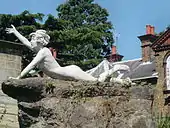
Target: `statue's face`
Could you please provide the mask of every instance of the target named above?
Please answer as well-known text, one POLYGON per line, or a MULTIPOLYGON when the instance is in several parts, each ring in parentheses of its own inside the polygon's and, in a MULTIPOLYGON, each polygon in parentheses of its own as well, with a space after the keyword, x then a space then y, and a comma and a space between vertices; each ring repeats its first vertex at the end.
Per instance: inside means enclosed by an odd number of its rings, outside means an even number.
POLYGON ((32 35, 31 39, 30 43, 31 41, 32 48, 34 48, 40 46, 40 43, 42 46, 44 39, 45 38, 41 35, 39 34, 36 34, 32 35))

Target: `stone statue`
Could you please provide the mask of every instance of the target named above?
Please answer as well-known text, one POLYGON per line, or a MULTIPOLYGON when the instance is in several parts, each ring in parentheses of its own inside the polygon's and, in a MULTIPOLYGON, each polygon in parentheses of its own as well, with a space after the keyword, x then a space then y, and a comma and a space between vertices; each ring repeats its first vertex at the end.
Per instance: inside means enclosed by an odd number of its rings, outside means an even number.
POLYGON ((111 82, 123 84, 133 84, 129 77, 123 78, 122 77, 124 76, 125 72, 130 72, 130 70, 129 66, 128 66, 124 64, 116 64, 112 63, 115 65, 111 65, 113 64, 108 61, 109 60, 104 59, 100 64, 93 68, 87 71, 86 72, 93 76, 100 79, 98 80, 101 81, 106 81, 106 80, 111 82))
MULTIPOLYGON (((9 77, 12 79, 19 79, 23 77, 33 69, 36 67, 40 69, 42 71, 47 75, 52 78, 56 79, 73 80, 77 80, 94 81, 98 81, 102 82, 106 80, 106 78, 112 74, 114 72, 119 70, 117 68, 116 71, 113 67, 110 71, 108 68, 105 68, 105 71, 98 76, 100 77, 93 77, 90 73, 86 72, 85 72, 79 67, 75 65, 71 65, 63 67, 60 66, 57 62, 52 55, 50 50, 46 47, 45 46, 49 43, 50 37, 46 32, 45 30, 37 30, 37 31, 30 34, 31 40, 32 41, 30 41, 20 34, 12 24, 11 27, 12 28, 6 28, 7 33, 10 34, 12 33, 13 34, 26 46, 31 50, 36 53, 36 55, 34 59, 31 62, 21 73, 18 77, 14 78, 15 77, 9 77)), ((109 66, 107 65, 107 63, 105 67, 109 66)))

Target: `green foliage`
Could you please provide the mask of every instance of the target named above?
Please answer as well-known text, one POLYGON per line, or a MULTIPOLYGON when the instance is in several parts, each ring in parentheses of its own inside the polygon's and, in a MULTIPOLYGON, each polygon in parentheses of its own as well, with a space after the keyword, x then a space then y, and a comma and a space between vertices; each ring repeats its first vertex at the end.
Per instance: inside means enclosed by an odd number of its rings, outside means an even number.
POLYGON ((46 86, 46 93, 50 94, 54 92, 54 90, 55 86, 53 82, 49 81, 48 83, 47 81, 45 88, 46 86))
POLYGON ((170 128, 170 117, 166 116, 164 117, 159 117, 157 120, 157 128, 170 128))
POLYGON ((9 40, 13 41, 17 38, 12 35, 10 35, 6 34, 5 30, 7 27, 11 27, 11 23, 12 24, 19 30, 22 35, 23 33, 23 35, 28 37, 28 34, 31 32, 36 30, 36 28, 41 28, 41 24, 36 21, 41 21, 43 20, 43 16, 45 16, 41 13, 33 14, 29 13, 29 11, 25 10, 25 11, 18 15, 4 14, 0 14, 0 38, 4 40, 9 40))
MULTIPOLYGON (((55 35, 56 41, 57 42, 61 42, 61 47, 65 48, 61 49, 62 53, 66 55, 68 54, 72 55, 71 57, 73 61, 71 63, 79 66, 84 69, 88 69, 93 67, 97 65, 101 60, 104 56, 110 54, 110 49, 114 41, 113 40, 112 28, 113 29, 111 22, 108 21, 108 17, 109 15, 106 9, 102 8, 98 4, 94 3, 94 0, 70 0, 62 4, 57 8, 58 14, 58 22, 60 19, 60 21, 59 25, 60 29, 51 33, 53 35, 55 35), (64 27, 61 26, 64 25, 64 27)), ((64 60, 66 62, 61 64, 66 65, 70 63, 70 56, 65 56, 64 60)), ((53 19, 54 21, 54 16, 53 19)))

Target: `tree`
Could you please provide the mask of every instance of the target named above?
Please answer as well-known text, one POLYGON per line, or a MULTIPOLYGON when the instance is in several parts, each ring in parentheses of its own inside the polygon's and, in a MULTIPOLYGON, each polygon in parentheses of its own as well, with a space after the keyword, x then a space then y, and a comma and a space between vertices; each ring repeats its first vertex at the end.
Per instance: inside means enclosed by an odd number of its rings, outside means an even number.
POLYGON ((11 24, 13 24, 21 33, 22 34, 27 37, 28 37, 29 33, 31 33, 31 32, 36 30, 37 28, 41 28, 42 25, 37 21, 42 21, 43 19, 44 14, 40 13, 34 14, 29 13, 29 11, 25 10, 25 11, 18 15, 4 14, 0 14, 0 37, 1 39, 14 41, 16 38, 12 35, 10 35, 6 34, 5 30, 7 27, 11 27, 11 24))
POLYGON ((113 29, 111 22, 108 21, 108 17, 109 15, 106 9, 102 8, 98 4, 94 3, 94 0, 70 0, 62 4, 57 8, 58 14, 58 18, 54 18, 53 16, 49 16, 46 22, 45 23, 44 27, 49 29, 51 37, 53 38, 51 42, 59 42, 56 44, 58 44, 63 48, 59 50, 62 54, 58 56, 60 58, 64 58, 62 65, 76 64, 85 70, 85 69, 89 69, 97 65, 101 60, 104 56, 110 54, 110 49, 114 41, 113 40, 112 28, 113 29))

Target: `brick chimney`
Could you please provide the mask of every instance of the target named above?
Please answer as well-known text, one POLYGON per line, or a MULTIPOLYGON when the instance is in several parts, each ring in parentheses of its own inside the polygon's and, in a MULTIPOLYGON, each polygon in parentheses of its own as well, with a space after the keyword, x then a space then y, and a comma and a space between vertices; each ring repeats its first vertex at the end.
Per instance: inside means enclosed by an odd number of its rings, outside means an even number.
POLYGON ((115 47, 113 44, 112 48, 111 52, 112 51, 110 55, 108 56, 107 57, 108 61, 110 62, 114 62, 121 61, 124 56, 121 55, 117 53, 116 45, 115 47))
POLYGON ((142 60, 143 62, 152 61, 154 58, 154 54, 155 54, 151 47, 151 45, 155 40, 157 37, 155 34, 155 27, 150 25, 146 25, 146 34, 138 37, 139 38, 141 42, 142 52, 142 60))
POLYGON ((156 33, 154 32, 155 30, 154 26, 148 25, 146 25, 146 35, 150 34, 153 35, 156 33))

